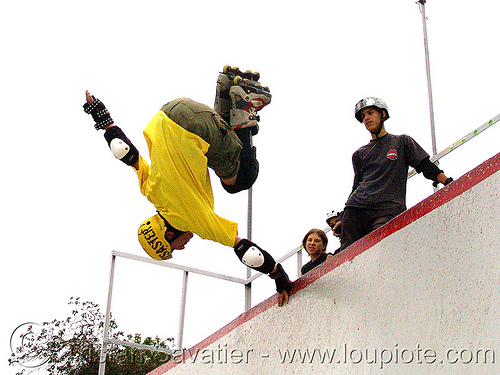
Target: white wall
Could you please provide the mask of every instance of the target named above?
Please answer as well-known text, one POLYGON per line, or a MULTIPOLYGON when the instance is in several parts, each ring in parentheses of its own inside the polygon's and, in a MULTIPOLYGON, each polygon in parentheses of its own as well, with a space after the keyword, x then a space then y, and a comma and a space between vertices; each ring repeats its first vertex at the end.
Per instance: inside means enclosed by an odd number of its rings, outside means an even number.
MULTIPOLYGON (((301 279, 296 292, 287 306, 278 308, 273 297, 237 319, 227 327, 185 353, 184 362, 172 367, 172 362, 152 372, 159 375, 169 369, 168 374, 379 374, 487 374, 500 373, 500 201, 500 171, 484 179, 482 170, 477 170, 461 179, 397 218, 403 227, 388 234, 383 229, 371 237, 383 239, 365 251, 359 243, 346 250, 346 254, 313 273, 309 281, 301 279), (462 192, 456 192, 473 178, 478 183, 462 192), (436 208, 422 216, 420 212, 437 203, 436 208), (448 201, 454 191, 458 196, 448 201)), ((498 169, 499 159, 498 155, 488 165, 498 169)))

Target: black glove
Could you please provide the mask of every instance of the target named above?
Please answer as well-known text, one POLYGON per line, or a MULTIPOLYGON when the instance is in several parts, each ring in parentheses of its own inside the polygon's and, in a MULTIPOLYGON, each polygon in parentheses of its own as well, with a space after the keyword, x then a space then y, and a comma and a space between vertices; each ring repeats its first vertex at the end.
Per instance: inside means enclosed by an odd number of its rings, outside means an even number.
POLYGON ((91 114, 95 122, 94 126, 96 130, 103 129, 108 125, 113 124, 113 120, 111 117, 109 112, 102 102, 98 99, 92 96, 93 100, 90 104, 86 102, 83 106, 84 111, 88 114, 91 114))
POLYGON ((290 293, 291 287, 292 289, 292 284, 288 276, 284 270, 281 264, 277 263, 277 271, 273 273, 270 273, 269 276, 270 277, 275 280, 276 288, 277 292, 280 293, 283 291, 290 293))
MULTIPOLYGON (((444 183, 444 187, 445 186, 449 184, 453 181, 453 178, 450 177, 446 179, 444 183)), ((437 187, 439 183, 440 182, 436 181, 434 183, 433 181, 433 186, 436 187, 437 187)))

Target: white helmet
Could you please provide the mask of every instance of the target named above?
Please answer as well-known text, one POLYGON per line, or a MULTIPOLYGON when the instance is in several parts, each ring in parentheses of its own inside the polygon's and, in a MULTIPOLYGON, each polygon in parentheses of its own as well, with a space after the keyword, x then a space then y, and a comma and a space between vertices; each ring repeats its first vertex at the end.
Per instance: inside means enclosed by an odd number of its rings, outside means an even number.
POLYGON ((329 226, 329 220, 334 217, 338 217, 340 216, 340 212, 335 212, 335 210, 330 211, 332 212, 327 213, 326 221, 329 226))
POLYGON ((389 117, 389 113, 387 104, 382 99, 374 97, 366 97, 357 102, 355 106, 355 117, 359 122, 363 122, 361 118, 361 114, 360 113, 362 109, 369 107, 375 107, 381 110, 385 110, 386 114, 386 115, 383 120, 387 120, 389 117))

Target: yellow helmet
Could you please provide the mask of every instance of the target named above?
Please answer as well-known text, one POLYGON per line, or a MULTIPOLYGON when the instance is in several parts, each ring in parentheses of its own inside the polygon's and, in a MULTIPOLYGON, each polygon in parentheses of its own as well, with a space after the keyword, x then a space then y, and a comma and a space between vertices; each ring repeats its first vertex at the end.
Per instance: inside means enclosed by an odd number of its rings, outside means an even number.
POLYGON ((166 240, 165 235, 168 227, 162 217, 158 213, 142 222, 138 230, 138 238, 141 245, 149 256, 156 260, 167 260, 172 258, 172 251, 170 243, 166 240))

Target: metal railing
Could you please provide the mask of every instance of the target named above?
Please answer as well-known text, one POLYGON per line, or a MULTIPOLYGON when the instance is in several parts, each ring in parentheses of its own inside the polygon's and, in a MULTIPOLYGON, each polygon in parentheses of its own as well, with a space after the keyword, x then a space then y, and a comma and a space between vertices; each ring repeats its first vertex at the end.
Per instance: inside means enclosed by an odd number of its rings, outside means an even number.
MULTIPOLYGON (((500 114, 499 114, 488 121, 472 131, 455 142, 451 145, 435 155, 430 158, 431 162, 436 162, 470 140, 489 128, 500 120, 500 114)), ((413 168, 408 174, 408 179, 414 176, 417 172, 413 168)))
MULTIPOLYGON (((246 279, 239 278, 209 271, 167 262, 159 261, 145 257, 117 251, 112 251, 108 290, 108 294, 102 345, 100 357, 99 375, 104 375, 108 345, 119 345, 133 347, 140 349, 165 353, 174 355, 174 351, 169 349, 113 339, 109 337, 109 332, 111 317, 111 309, 116 267, 116 258, 119 257, 163 267, 177 270, 183 272, 183 277, 179 321, 178 338, 176 346, 181 350, 183 346, 183 339, 185 320, 187 290, 189 273, 193 273, 234 283, 244 285, 245 289, 245 311, 251 308, 250 304, 251 298, 251 283, 264 274, 260 273, 251 274, 251 270, 248 267, 246 279)), ((302 266, 302 244, 276 260, 279 264, 297 254, 297 274, 300 275, 300 270, 302 266)), ((330 231, 329 226, 324 232, 330 231)))

